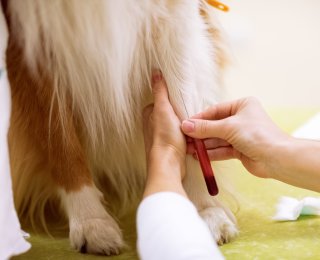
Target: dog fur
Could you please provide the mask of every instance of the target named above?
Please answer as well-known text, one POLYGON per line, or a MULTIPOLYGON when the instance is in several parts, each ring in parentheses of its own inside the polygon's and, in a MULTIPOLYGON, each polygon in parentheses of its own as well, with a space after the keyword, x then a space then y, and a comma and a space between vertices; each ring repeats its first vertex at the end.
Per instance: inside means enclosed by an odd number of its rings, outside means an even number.
MULTIPOLYGON (((218 25, 205 0, 141 0, 137 1, 121 0, 55 0, 51 1, 35 0, 2 0, 9 28, 9 40, 7 52, 7 67, 13 102, 11 124, 9 135, 10 156, 16 207, 21 218, 46 225, 45 212, 50 207, 57 211, 57 203, 61 203, 62 210, 69 218, 70 238, 72 246, 80 251, 110 255, 119 253, 124 244, 120 228, 103 205, 103 200, 117 200, 121 202, 117 209, 119 214, 129 208, 132 202, 140 199, 144 184, 146 169, 142 133, 141 112, 144 106, 152 102, 150 87, 150 76, 153 68, 159 68, 166 79, 171 101, 181 119, 187 117, 183 102, 191 115, 218 101, 221 70, 224 61, 218 25)), ((191 158, 187 158, 187 175, 184 181, 184 186, 189 196, 207 223, 216 241, 221 242, 227 241, 237 233, 234 216, 218 200, 209 196, 198 163, 191 158)), ((218 184, 223 190, 223 181, 218 184)))

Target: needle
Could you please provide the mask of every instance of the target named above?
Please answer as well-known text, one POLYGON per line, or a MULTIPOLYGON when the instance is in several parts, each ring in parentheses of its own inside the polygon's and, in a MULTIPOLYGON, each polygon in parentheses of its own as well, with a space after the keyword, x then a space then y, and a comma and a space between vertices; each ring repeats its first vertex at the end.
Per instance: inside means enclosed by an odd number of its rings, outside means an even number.
MULTIPOLYGON (((200 164, 201 168, 206 184, 208 191, 211 196, 213 196, 217 195, 219 191, 217 185, 214 175, 214 174, 209 158, 204 142, 202 139, 198 139, 192 138, 200 164)), ((189 117, 188 111, 180 90, 179 90, 187 116, 189 117)))

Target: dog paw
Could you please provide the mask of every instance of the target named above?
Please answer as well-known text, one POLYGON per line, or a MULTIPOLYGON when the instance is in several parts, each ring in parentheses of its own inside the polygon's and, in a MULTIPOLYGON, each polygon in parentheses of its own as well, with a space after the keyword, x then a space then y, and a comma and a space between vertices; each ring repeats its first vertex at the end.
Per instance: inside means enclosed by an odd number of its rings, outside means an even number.
POLYGON ((236 224, 228 217, 223 208, 217 207, 211 207, 198 211, 200 215, 207 224, 215 241, 220 245, 227 243, 238 234, 238 230, 236 224))
POLYGON ((107 255, 115 255, 119 254, 121 249, 124 245, 121 231, 118 225, 112 218, 108 216, 107 218, 96 218, 81 220, 82 221, 76 220, 70 222, 70 239, 72 247, 81 252, 82 253, 98 254, 107 255))

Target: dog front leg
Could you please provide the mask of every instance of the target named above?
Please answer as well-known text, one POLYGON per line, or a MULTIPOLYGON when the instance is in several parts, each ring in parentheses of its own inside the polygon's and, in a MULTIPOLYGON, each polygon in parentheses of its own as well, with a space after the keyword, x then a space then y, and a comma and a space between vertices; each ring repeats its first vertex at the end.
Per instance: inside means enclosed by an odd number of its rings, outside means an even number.
MULTIPOLYGON (((86 159, 85 154, 76 134, 71 117, 65 128, 65 138, 61 138, 62 129, 53 131, 50 136, 52 145, 50 148, 50 160, 54 165, 52 174, 54 181, 58 184, 61 201, 69 219, 69 227, 70 231, 69 236, 72 247, 83 253, 101 254, 110 255, 119 254, 121 249, 124 245, 121 230, 116 222, 105 209, 103 205, 103 194, 98 190, 93 182, 86 159)), ((59 127, 54 128, 59 129, 59 127)))
POLYGON ((77 134, 72 116, 70 111, 66 112, 67 118, 63 127, 59 120, 59 116, 53 106, 51 120, 58 123, 51 126, 50 134, 49 159, 53 167, 52 176, 59 188, 59 193, 62 203, 62 205, 66 212, 69 219, 69 227, 70 231, 69 236, 72 247, 83 253, 101 254, 110 255, 119 254, 121 249, 124 245, 121 230, 116 222, 105 209, 103 205, 103 195, 96 187, 93 181, 88 166, 86 156, 77 134))
MULTIPOLYGON (((25 196, 25 200, 22 204, 29 204, 34 205, 46 199, 46 195, 37 197, 32 195, 32 187, 38 190, 36 178, 41 178, 44 185, 52 185, 59 193, 63 207, 69 219, 70 227, 70 238, 72 246, 80 251, 101 254, 118 254, 123 244, 122 234, 117 224, 103 207, 101 194, 94 185, 83 148, 78 137, 74 122, 73 114, 68 106, 62 123, 58 105, 55 98, 52 103, 53 93, 52 83, 44 73, 37 75, 31 72, 17 43, 13 38, 11 33, 7 53, 7 67, 10 83, 13 103, 11 128, 12 133, 17 132, 22 133, 27 136, 32 146, 25 150, 31 150, 35 147, 38 152, 37 156, 46 164, 44 168, 49 169, 47 175, 37 176, 35 172, 24 172, 25 175, 31 176, 28 183, 21 184, 28 187, 22 189, 31 196, 25 196)), ((26 171, 33 168, 28 167, 34 159, 25 156, 26 171)), ((13 172, 14 179, 19 180, 21 172, 13 172)), ((34 208, 30 206, 24 209, 34 213, 34 208)), ((19 137, 10 135, 12 139, 19 137)))
MULTIPOLYGON (((180 0, 171 5, 171 13, 170 17, 163 17, 156 28, 154 35, 154 43, 156 47, 154 62, 154 67, 160 68, 167 82, 168 89, 171 103, 174 107, 176 112, 181 119, 185 119, 204 109, 208 105, 213 104, 218 100, 217 95, 218 81, 215 74, 219 71, 215 57, 214 43, 209 36, 208 29, 203 19, 200 14, 198 1, 180 0)), ((202 173, 198 162, 189 156, 187 157, 187 174, 184 181, 184 185, 189 197, 193 202, 210 229, 213 236, 218 243, 222 243, 228 241, 237 234, 237 229, 235 223, 235 219, 229 210, 221 206, 221 203, 216 199, 211 197, 208 193, 202 173)))

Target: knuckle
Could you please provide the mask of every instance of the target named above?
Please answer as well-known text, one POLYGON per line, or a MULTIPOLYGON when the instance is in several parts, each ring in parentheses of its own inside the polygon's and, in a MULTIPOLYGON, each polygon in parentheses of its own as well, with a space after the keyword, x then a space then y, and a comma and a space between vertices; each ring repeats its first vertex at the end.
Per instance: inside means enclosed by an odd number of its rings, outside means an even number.
POLYGON ((161 92, 161 84, 162 83, 158 82, 154 84, 152 90, 154 96, 155 94, 155 96, 160 94, 161 92))
POLYGON ((224 132, 224 136, 225 135, 227 140, 229 140, 233 134, 234 133, 234 129, 238 128, 237 127, 237 123, 236 120, 233 120, 227 119, 223 122, 225 123, 221 126, 221 131, 224 132))
POLYGON ((165 85, 164 81, 162 80, 158 81, 157 83, 153 84, 152 90, 154 95, 162 95, 164 93, 165 85))
POLYGON ((199 134, 202 136, 206 135, 208 130, 208 121, 206 120, 204 120, 200 122, 199 127, 199 134))

